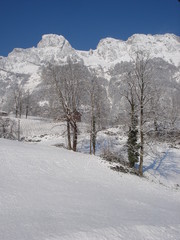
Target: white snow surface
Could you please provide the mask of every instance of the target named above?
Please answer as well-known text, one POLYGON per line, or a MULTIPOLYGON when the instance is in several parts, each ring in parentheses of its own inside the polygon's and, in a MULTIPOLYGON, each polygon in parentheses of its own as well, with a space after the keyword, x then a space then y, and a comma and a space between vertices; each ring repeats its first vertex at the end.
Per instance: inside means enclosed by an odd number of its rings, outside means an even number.
MULTIPOLYGON (((132 175, 114 172, 109 167, 107 163, 103 162, 100 158, 80 153, 76 153, 67 150, 45 145, 39 144, 22 143, 15 141, 0 139, 0 240, 114 240, 118 239, 139 240, 176 240, 180 239, 180 191, 152 182, 145 178, 141 178, 132 175)), ((179 159, 176 159, 176 168, 180 166, 179 159)), ((173 164, 174 158, 168 158, 173 164)), ((169 173, 173 170, 171 167, 169 173)))

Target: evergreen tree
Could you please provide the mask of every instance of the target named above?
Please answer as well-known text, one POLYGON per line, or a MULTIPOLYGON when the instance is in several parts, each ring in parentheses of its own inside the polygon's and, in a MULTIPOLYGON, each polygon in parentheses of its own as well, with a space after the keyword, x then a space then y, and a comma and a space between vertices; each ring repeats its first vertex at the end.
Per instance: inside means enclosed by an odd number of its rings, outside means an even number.
POLYGON ((138 133, 137 126, 137 117, 135 116, 134 115, 131 123, 131 127, 129 128, 127 144, 128 148, 128 158, 130 165, 130 167, 134 167, 135 163, 138 162, 139 154, 139 144, 137 143, 138 137, 137 138, 138 133))

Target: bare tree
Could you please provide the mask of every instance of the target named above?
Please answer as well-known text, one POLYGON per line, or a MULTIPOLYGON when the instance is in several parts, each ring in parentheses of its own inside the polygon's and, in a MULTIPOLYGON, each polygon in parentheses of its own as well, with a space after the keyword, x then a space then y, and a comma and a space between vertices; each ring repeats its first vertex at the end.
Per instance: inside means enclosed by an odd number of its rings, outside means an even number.
POLYGON ((24 92, 21 84, 16 84, 13 90, 13 94, 15 106, 15 115, 17 119, 17 117, 21 118, 22 113, 23 97, 24 92))
POLYGON ((169 121, 171 129, 174 129, 175 127, 176 122, 179 120, 180 120, 180 111, 179 107, 180 99, 179 93, 177 91, 173 91, 173 93, 171 90, 171 94, 170 92, 168 99, 168 103, 166 107, 165 115, 166 117, 169 121))
POLYGON ((96 125, 97 121, 97 98, 98 94, 97 92, 97 88, 98 82, 97 84, 97 79, 94 74, 94 76, 92 76, 89 87, 88 86, 88 90, 90 97, 90 153, 91 155, 93 152, 94 156, 96 151, 96 147, 97 129, 96 125))
POLYGON ((129 123, 129 127, 127 144, 128 150, 128 158, 130 166, 130 167, 134 167, 135 163, 138 162, 139 153, 139 145, 137 142, 137 137, 138 133, 137 126, 138 122, 137 111, 138 106, 136 92, 136 82, 133 76, 132 72, 128 72, 125 77, 124 81, 123 81, 125 85, 124 88, 122 95, 124 96, 127 101, 129 105, 130 109, 128 113, 130 120, 128 121, 129 123))
POLYGON ((153 91, 151 91, 152 96, 151 97, 149 104, 150 108, 149 109, 149 116, 152 120, 153 121, 154 129, 157 134, 158 130, 158 122, 160 121, 161 113, 162 115, 161 102, 162 92, 162 88, 159 84, 158 86, 155 82, 152 82, 152 85, 153 91))
POLYGON ((107 98, 105 98, 106 94, 105 90, 101 84, 101 79, 96 76, 96 73, 94 69, 89 69, 89 74, 85 83, 85 91, 87 94, 86 98, 88 99, 88 102, 86 102, 88 108, 86 116, 87 118, 87 122, 89 123, 90 143, 90 154, 94 154, 95 155, 97 148, 96 150, 97 142, 97 135, 99 131, 101 131, 104 125, 104 120, 107 120, 107 111, 108 106, 107 102, 107 98))
POLYGON ((77 116, 79 112, 79 108, 81 95, 81 87, 80 83, 83 77, 83 73, 81 64, 77 63, 74 63, 70 60, 68 60, 68 64, 67 64, 60 66, 49 64, 47 67, 43 69, 43 77, 49 85, 50 89, 52 86, 55 90, 56 96, 58 97, 58 101, 62 110, 62 112, 61 119, 66 121, 67 127, 68 149, 73 149, 73 151, 76 151, 77 149, 78 127, 77 124, 78 121, 77 116), (73 132, 73 138, 71 141, 71 128, 73 132))
POLYGON ((28 118, 30 107, 30 93, 28 89, 24 94, 23 100, 25 109, 25 113, 26 119, 28 118))
POLYGON ((139 112, 140 141, 140 156, 139 171, 139 175, 141 176, 143 175, 143 171, 144 151, 144 125, 146 121, 145 116, 145 112, 147 109, 149 103, 152 98, 152 89, 151 72, 152 70, 150 66, 150 58, 149 53, 147 53, 143 51, 140 51, 136 52, 135 57, 133 60, 133 76, 136 82, 136 86, 135 89, 138 102, 139 112))
POLYGON ((124 89, 122 93, 122 97, 123 95, 129 104, 130 108, 130 110, 128 114, 130 115, 130 124, 128 125, 132 126, 136 115, 137 115, 137 104, 136 87, 136 82, 132 73, 133 72, 128 72, 125 77, 124 81, 125 85, 124 89))

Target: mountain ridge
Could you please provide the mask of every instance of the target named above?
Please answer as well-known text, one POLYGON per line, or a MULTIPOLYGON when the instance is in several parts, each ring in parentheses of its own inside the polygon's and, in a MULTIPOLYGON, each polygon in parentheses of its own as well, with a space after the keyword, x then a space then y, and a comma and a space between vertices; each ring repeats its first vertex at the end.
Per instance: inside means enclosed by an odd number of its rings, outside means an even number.
MULTIPOLYGON (((64 36, 55 34, 48 34, 42 35, 42 38, 38 43, 36 47, 24 48, 26 49, 20 48, 14 48, 12 52, 9 53, 7 57, 0 56, 0 59, 11 57, 13 55, 23 51, 23 52, 27 52, 30 50, 35 50, 41 48, 53 47, 62 48, 66 45, 66 47, 72 50, 72 49, 78 52, 88 53, 90 52, 91 53, 99 50, 103 47, 109 48, 112 44, 116 43, 117 45, 121 45, 122 43, 123 47, 125 44, 129 45, 136 44, 138 47, 142 47, 142 42, 154 44, 156 41, 160 42, 168 47, 167 44, 171 45, 172 41, 174 41, 173 45, 178 44, 179 46, 177 47, 180 47, 180 37, 174 34, 167 33, 165 34, 157 34, 153 35, 149 34, 135 34, 130 37, 126 40, 116 39, 117 38, 108 37, 101 39, 97 45, 96 49, 90 49, 86 51, 84 50, 80 50, 73 48, 69 42, 64 36), (140 45, 141 42, 141 46, 140 45)), ((178 64, 179 66, 180 62, 180 60, 178 64)), ((167 50, 171 50, 173 49, 169 49, 167 50)), ((180 51, 178 48, 178 52, 180 51)))
POLYGON ((36 92, 42 81, 41 76, 41 67, 42 67, 49 62, 59 65, 66 63, 69 58, 77 62, 78 61, 88 68, 95 70, 97 76, 104 79, 104 84, 106 87, 107 95, 109 96, 108 92, 114 83, 114 78, 121 79, 121 76, 125 73, 125 69, 123 69, 119 72, 118 68, 119 64, 123 67, 123 63, 128 65, 132 61, 132 57, 136 51, 140 50, 149 52, 152 60, 167 72, 165 81, 170 81, 170 78, 176 78, 178 83, 180 80, 179 76, 180 62, 180 37, 173 34, 167 34, 162 35, 157 34, 155 35, 135 34, 133 35, 125 41, 108 37, 100 40, 96 49, 87 51, 77 50, 72 47, 68 40, 65 39, 62 35, 48 34, 43 35, 36 47, 29 48, 25 49, 21 48, 16 48, 6 57, 0 57, 0 98, 3 98, 12 86, 17 83, 23 83, 24 90, 28 90, 32 93, 34 90, 36 92), (168 73, 168 69, 170 69, 170 73, 168 73))

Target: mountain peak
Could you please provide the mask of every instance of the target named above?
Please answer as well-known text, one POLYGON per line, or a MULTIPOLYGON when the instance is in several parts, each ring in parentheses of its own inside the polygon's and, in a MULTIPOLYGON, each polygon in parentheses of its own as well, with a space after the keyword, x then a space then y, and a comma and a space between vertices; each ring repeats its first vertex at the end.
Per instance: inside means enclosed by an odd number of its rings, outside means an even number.
POLYGON ((46 34, 44 35, 43 35, 41 40, 38 44, 37 46, 38 48, 53 47, 58 47, 63 48, 64 44, 65 45, 71 46, 67 40, 61 35, 51 34, 46 34))
POLYGON ((111 46, 112 44, 116 44, 120 42, 124 42, 122 40, 109 37, 107 37, 102 39, 101 39, 98 44, 97 48, 101 47, 102 46, 111 46))

